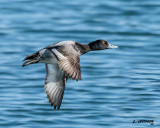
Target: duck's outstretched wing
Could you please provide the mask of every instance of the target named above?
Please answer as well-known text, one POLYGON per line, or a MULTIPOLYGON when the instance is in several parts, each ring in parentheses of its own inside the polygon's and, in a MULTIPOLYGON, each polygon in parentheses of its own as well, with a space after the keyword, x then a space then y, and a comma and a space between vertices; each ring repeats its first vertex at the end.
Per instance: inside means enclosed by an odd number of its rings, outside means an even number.
POLYGON ((66 76, 73 79, 80 80, 81 80, 81 73, 79 61, 79 57, 75 58, 71 57, 68 57, 68 58, 60 60, 59 63, 59 67, 64 71, 66 76))
POLYGON ((80 62, 79 56, 72 56, 74 55, 70 56, 65 55, 67 56, 65 56, 59 52, 59 51, 55 49, 51 49, 52 52, 55 56, 57 58, 60 69, 62 69, 67 77, 70 78, 78 80, 81 80, 81 71, 79 62, 80 62))
POLYGON ((64 72, 59 68, 58 64, 45 64, 46 66, 46 71, 47 73, 45 81, 45 91, 47 94, 48 100, 49 98, 49 104, 50 102, 52 107, 54 104, 54 109, 60 109, 61 103, 62 101, 65 88, 65 84, 67 79, 65 76, 64 72))

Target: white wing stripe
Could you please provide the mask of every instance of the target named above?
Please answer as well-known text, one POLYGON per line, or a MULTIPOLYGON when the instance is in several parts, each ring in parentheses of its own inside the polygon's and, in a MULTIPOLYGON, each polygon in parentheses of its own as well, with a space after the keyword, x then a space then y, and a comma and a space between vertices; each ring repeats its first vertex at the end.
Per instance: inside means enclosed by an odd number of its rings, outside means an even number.
POLYGON ((59 59, 65 59, 67 57, 65 57, 59 52, 55 49, 52 49, 52 52, 54 52, 58 58, 59 59))

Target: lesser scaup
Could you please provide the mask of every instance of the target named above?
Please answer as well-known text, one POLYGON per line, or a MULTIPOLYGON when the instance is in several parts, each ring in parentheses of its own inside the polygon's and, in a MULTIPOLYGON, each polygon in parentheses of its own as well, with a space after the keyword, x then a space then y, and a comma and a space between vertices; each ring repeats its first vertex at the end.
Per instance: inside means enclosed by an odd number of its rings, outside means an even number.
POLYGON ((50 102, 52 107, 54 104, 54 109, 60 109, 61 104, 63 97, 66 82, 68 78, 74 79, 77 80, 81 80, 81 74, 80 63, 79 65, 80 60, 79 56, 90 51, 101 50, 112 48, 118 48, 118 46, 110 45, 107 41, 103 40, 97 40, 85 45, 87 44, 81 44, 77 42, 73 41, 64 41, 60 42, 50 45, 31 55, 27 56, 24 60, 28 60, 21 66, 26 66, 30 64, 39 63, 37 62, 44 63, 45 63, 46 69, 47 74, 45 80, 45 91, 49 100, 49 104, 50 102))

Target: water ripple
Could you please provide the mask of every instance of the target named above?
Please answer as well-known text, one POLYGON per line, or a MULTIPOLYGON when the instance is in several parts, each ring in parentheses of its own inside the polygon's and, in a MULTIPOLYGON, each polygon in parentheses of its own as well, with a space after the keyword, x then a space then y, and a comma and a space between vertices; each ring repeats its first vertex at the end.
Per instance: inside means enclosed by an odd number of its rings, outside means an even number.
POLYGON ((154 120, 154 127, 160 126, 159 110, 160 90, 159 51, 159 42, 160 28, 159 24, 160 4, 159 0, 150 1, 138 0, 130 1, 122 0, 108 1, 104 0, 98 1, 95 0, 86 2, 85 0, 77 1, 72 0, 68 1, 56 0, 53 1, 49 0, 44 1, 20 0, 0 0, 0 7, 1 15, 0 34, 1 40, 0 47, 1 55, 0 72, 1 76, 0 81, 0 113, 1 111, 0 124, 1 128, 13 127, 17 128, 28 127, 51 128, 56 127, 75 128, 94 127, 98 128, 105 127, 114 127, 118 128, 131 127, 152 127, 147 123, 143 124, 137 123, 132 123, 134 119, 137 121, 143 119, 150 120, 154 120), (95 39, 105 39, 114 44, 120 47, 117 49, 91 52, 81 57, 81 61, 82 81, 77 81, 68 80, 61 108, 59 111, 54 111, 48 102, 44 89, 45 68, 43 64, 33 65, 23 68, 21 67, 23 58, 28 55, 50 44, 64 40, 73 40, 87 44, 95 39))

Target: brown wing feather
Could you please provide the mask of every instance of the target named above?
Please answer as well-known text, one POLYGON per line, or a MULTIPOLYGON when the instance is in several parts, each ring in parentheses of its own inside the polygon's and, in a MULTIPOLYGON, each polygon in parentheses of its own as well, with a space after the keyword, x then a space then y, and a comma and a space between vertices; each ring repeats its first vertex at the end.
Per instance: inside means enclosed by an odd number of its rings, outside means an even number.
POLYGON ((59 61, 59 67, 64 71, 66 76, 73 79, 80 80, 81 80, 81 73, 79 61, 79 57, 74 57, 76 58, 70 57, 63 59, 59 61))
MULTIPOLYGON (((80 61, 78 54, 77 56, 73 56, 73 55, 63 50, 61 48, 61 51, 62 52, 59 52, 60 49, 54 49, 56 48, 50 50, 52 51, 52 52, 56 57, 57 58, 60 69, 63 70, 63 71, 68 78, 76 79, 77 80, 81 80, 81 73, 79 61, 80 61), (64 55, 63 55, 64 53, 66 54, 64 55), (62 53, 60 53, 63 52, 63 54, 62 53)), ((62 48, 64 48, 63 46, 62 48)))

